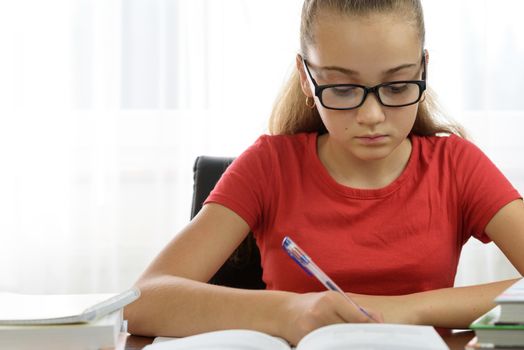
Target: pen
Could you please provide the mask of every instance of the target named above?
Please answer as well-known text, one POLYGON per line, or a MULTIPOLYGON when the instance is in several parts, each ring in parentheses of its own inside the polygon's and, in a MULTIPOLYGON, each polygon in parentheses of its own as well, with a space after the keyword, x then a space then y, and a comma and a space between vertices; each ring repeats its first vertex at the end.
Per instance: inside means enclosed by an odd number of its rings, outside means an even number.
POLYGON ((283 239, 282 246, 283 248, 292 259, 310 275, 312 275, 318 279, 327 289, 338 292, 344 296, 346 300, 350 303, 371 320, 378 323, 378 321, 374 318, 363 308, 353 300, 332 280, 322 271, 300 247, 287 236, 283 239))

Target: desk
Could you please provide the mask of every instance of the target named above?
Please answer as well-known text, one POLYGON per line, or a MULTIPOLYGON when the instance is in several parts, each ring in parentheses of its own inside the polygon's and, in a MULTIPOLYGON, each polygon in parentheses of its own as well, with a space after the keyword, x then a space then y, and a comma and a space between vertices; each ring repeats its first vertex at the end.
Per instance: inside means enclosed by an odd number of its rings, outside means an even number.
MULTIPOLYGON (((442 337, 450 349, 451 350, 463 350, 468 341, 472 339, 474 335, 474 331, 462 331, 442 337)), ((146 345, 151 344, 154 338, 129 335, 126 340, 125 350, 139 350, 143 349, 146 345)))

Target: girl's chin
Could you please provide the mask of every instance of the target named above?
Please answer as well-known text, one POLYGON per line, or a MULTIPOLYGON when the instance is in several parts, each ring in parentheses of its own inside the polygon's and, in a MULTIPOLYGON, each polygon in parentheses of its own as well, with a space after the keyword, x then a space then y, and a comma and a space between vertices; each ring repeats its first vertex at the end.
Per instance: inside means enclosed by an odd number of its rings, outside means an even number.
POLYGON ((357 158, 363 161, 377 161, 385 159, 393 153, 395 149, 391 143, 383 144, 365 145, 357 143, 352 145, 350 152, 357 158))

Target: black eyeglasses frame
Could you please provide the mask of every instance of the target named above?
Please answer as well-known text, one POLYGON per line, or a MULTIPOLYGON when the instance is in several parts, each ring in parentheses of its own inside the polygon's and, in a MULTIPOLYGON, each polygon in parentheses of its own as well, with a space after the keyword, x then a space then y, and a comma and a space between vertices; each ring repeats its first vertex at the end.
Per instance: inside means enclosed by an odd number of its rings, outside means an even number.
POLYGON ((313 77, 308 66, 307 60, 301 56, 304 67, 315 88, 314 94, 319 100, 322 106, 327 109, 336 110, 352 110, 361 107, 364 103, 369 93, 373 93, 377 98, 380 104, 386 107, 393 107, 393 108, 409 106, 418 103, 427 87, 426 84, 426 60, 425 52, 422 53, 422 80, 408 80, 385 82, 372 87, 356 84, 333 84, 319 85, 313 77), (361 103, 353 107, 345 108, 330 107, 325 105, 322 98, 322 92, 326 89, 334 87, 356 87, 364 90, 364 94, 361 103), (400 105, 388 105, 382 101, 378 92, 378 89, 384 86, 388 86, 394 84, 402 84, 404 83, 413 83, 419 86, 419 97, 413 102, 400 105))

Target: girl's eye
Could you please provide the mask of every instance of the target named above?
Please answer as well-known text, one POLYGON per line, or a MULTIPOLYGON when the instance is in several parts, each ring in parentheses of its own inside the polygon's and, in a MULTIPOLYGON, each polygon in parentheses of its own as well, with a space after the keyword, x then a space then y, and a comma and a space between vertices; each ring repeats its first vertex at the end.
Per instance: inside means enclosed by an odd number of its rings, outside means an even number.
POLYGON ((335 95, 340 96, 351 96, 355 94, 357 89, 357 88, 349 86, 342 86, 338 87, 332 87, 331 90, 335 95))
POLYGON ((389 85, 382 87, 387 90, 385 91, 388 93, 395 94, 399 94, 405 92, 408 88, 408 84, 395 84, 393 85, 389 85))

